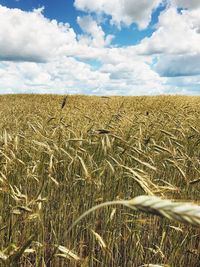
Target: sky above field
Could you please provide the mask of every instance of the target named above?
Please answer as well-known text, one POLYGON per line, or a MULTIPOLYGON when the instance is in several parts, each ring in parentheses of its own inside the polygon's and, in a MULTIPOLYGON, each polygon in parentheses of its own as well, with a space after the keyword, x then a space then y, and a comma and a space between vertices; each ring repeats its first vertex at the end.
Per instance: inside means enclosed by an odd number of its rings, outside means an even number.
POLYGON ((200 95, 200 0, 69 0, 0 0, 0 94, 9 93, 45 93, 68 94, 125 95, 187 94, 192 95, 200 95))

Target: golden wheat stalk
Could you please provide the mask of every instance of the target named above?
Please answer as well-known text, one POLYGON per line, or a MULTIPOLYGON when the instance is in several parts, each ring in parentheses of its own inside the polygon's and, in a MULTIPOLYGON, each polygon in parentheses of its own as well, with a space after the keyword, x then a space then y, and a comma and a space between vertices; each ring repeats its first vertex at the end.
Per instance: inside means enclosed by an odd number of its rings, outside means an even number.
POLYGON ((200 226, 200 206, 195 205, 190 203, 178 202, 173 202, 173 201, 153 196, 138 196, 133 199, 129 200, 123 200, 111 201, 105 202, 95 206, 88 210, 79 217, 71 226, 66 233, 66 236, 77 223, 92 212, 102 207, 113 205, 123 205, 135 210, 143 211, 143 212, 161 216, 173 220, 178 221, 182 223, 189 224, 196 226, 200 226))

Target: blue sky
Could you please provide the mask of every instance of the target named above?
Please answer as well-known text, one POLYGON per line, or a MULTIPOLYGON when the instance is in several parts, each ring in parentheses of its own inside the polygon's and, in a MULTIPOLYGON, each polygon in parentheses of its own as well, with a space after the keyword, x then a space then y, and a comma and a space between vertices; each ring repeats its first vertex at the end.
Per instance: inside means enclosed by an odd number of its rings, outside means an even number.
POLYGON ((108 95, 144 95, 169 94, 179 94, 200 95, 200 0, 148 0, 144 1, 132 0, 100 0, 96 1, 90 0, 60 0, 56 2, 51 0, 0 0, 0 93, 70 93, 108 95))

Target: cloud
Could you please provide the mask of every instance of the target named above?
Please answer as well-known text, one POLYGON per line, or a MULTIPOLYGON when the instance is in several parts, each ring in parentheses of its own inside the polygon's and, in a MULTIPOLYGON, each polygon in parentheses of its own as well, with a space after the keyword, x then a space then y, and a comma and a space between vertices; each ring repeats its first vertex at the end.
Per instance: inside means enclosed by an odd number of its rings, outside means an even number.
POLYGON ((165 79, 160 77, 151 69, 149 65, 136 58, 128 59, 128 51, 121 52, 121 58, 124 57, 124 62, 116 65, 112 59, 108 54, 107 63, 104 63, 102 58, 102 66, 98 69, 94 70, 93 67, 86 63, 79 61, 72 57, 62 57, 58 60, 48 62, 44 64, 40 63, 26 62, 2 62, 0 65, 0 93, 12 92, 13 93, 25 93, 29 92, 38 93, 57 93, 61 94, 68 93, 96 94, 99 95, 103 94, 108 95, 118 94, 129 95, 152 94, 163 93, 164 87, 163 83, 165 79), (7 91, 4 90, 5 87, 7 91))
POLYGON ((163 92, 171 94, 181 94, 198 95, 200 86, 200 49, 199 45, 200 41, 200 8, 193 10, 191 5, 189 9, 178 12, 176 8, 171 6, 160 14, 159 21, 157 25, 156 30, 151 37, 145 39, 135 48, 138 54, 148 55, 152 60, 152 67, 154 71, 158 73, 161 77, 165 78, 163 92))
MULTIPOLYGON (((192 10, 184 10, 179 14, 176 9, 171 7, 160 15, 159 20, 156 31, 149 38, 145 38, 137 47, 138 53, 144 54, 154 58, 153 68, 160 76, 165 77, 195 76, 200 74, 200 28, 200 9, 192 10)), ((190 86, 188 83, 188 89, 190 86)))
POLYGON ((200 74, 200 54, 193 54, 191 55, 176 55, 178 56, 166 55, 162 57, 161 57, 155 69, 161 76, 168 77, 188 76, 191 76, 200 74))
POLYGON ((183 11, 182 12, 183 16, 185 19, 189 24, 192 30, 193 29, 196 33, 200 34, 200 8, 197 9, 188 11, 187 10, 183 11))
POLYGON ((4 93, 4 87, 14 93, 22 92, 21 93, 29 92, 40 93, 58 93, 62 94, 67 93, 83 93, 88 91, 86 90, 92 90, 99 87, 102 84, 106 84, 109 79, 108 75, 106 74, 95 71, 92 71, 91 67, 84 63, 78 61, 73 58, 69 57, 65 58, 64 57, 59 60, 49 62, 45 64, 40 63, 24 62, 5 62, 0 64, 0 93, 4 93))
POLYGON ((104 64, 101 69, 101 72, 109 74, 110 80, 111 82, 120 83, 122 84, 122 91, 124 87, 129 91, 125 94, 131 94, 135 95, 140 94, 156 94, 163 93, 165 89, 164 88, 165 79, 160 77, 156 72, 151 69, 150 65, 144 62, 137 56, 128 58, 126 55, 126 60, 121 62, 115 63, 104 64))
POLYGON ((78 9, 87 12, 103 13, 112 17, 111 23, 115 24, 119 27, 122 25, 130 26, 132 23, 136 23, 140 29, 145 29, 148 25, 151 20, 151 15, 153 10, 160 4, 161 0, 139 0, 141 1, 135 0, 100 0, 96 1, 90 0, 75 0, 74 6, 78 9))
POLYGON ((142 53, 147 54, 182 54, 200 53, 200 35, 197 31, 198 27, 197 23, 195 23, 195 18, 196 18, 195 14, 190 11, 185 11, 180 15, 175 8, 170 8, 164 12, 160 15, 158 24, 157 29, 150 38, 145 38, 138 47, 140 48, 142 53))
MULTIPOLYGON (((67 24, 59 23, 55 20, 50 20, 44 17, 41 9, 30 12, 25 12, 18 9, 11 9, 0 6, 0 93, 25 93, 29 92, 38 93, 79 93, 103 95, 119 94, 124 95, 148 95, 173 92, 188 92, 187 88, 195 90, 200 83, 200 59, 199 36, 200 22, 198 9, 183 10, 178 13, 176 8, 170 7, 160 14, 159 21, 153 35, 144 39, 139 45, 124 47, 116 47, 110 46, 113 36, 106 35, 101 25, 102 20, 97 20, 93 13, 78 17, 77 21, 83 33, 77 36, 72 28, 67 24)), ((76 5, 79 4, 79 8, 86 11, 109 14, 112 18, 112 23, 129 25, 135 21, 143 29, 149 22, 152 11, 161 1, 124 1, 124 7, 120 9, 122 0, 108 1, 92 1, 76 0, 76 5), (135 3, 134 9, 131 4, 135 3)))
POLYGON ((176 6, 181 8, 185 8, 194 9, 200 7, 200 1, 198 0, 174 0, 170 1, 176 6))
POLYGON ((58 55, 67 49, 67 44, 72 45, 75 41, 76 37, 74 31, 70 28, 68 24, 59 23, 54 20, 51 21, 42 15, 42 9, 37 9, 32 12, 25 12, 18 9, 11 9, 4 7, 0 5, 0 60, 13 61, 21 61, 40 62, 44 62, 58 55))
POLYGON ((171 77, 167 78, 167 82, 165 86, 166 88, 166 92, 167 94, 171 94, 190 95, 199 95, 200 79, 200 75, 195 75, 197 76, 183 76, 171 77))
POLYGON ((152 70, 146 56, 144 61, 144 56, 137 56, 134 48, 123 48, 107 47, 111 41, 112 36, 105 34, 101 26, 90 16, 79 17, 77 20, 84 33, 78 38, 68 24, 61 24, 54 20, 52 21, 44 17, 41 9, 30 12, 25 12, 18 9, 11 9, 0 6, 0 21, 2 26, 0 30, 0 93, 10 92, 21 93, 33 92, 34 93, 75 93, 98 94, 132 94, 136 95, 143 94, 153 94, 164 89, 163 84, 164 78, 160 78, 159 75, 152 70), (98 62, 96 66, 92 65, 94 61, 98 62))
POLYGON ((77 22, 85 34, 80 36, 79 40, 83 43, 89 45, 91 45, 95 47, 101 47, 106 46, 110 44, 114 36, 112 35, 108 35, 106 36, 101 26, 100 27, 94 19, 90 16, 83 16, 81 17, 77 17, 77 22))

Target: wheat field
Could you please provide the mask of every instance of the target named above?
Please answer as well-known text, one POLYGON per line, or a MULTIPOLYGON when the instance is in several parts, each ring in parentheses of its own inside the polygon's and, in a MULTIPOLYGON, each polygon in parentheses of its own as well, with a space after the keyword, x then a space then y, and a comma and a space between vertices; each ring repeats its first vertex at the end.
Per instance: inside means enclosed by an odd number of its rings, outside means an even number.
POLYGON ((137 267, 141 266, 200 267, 200 120, 200 97, 172 96, 132 97, 61 96, 51 95, 1 95, 0 100, 0 266, 51 267, 137 267))

